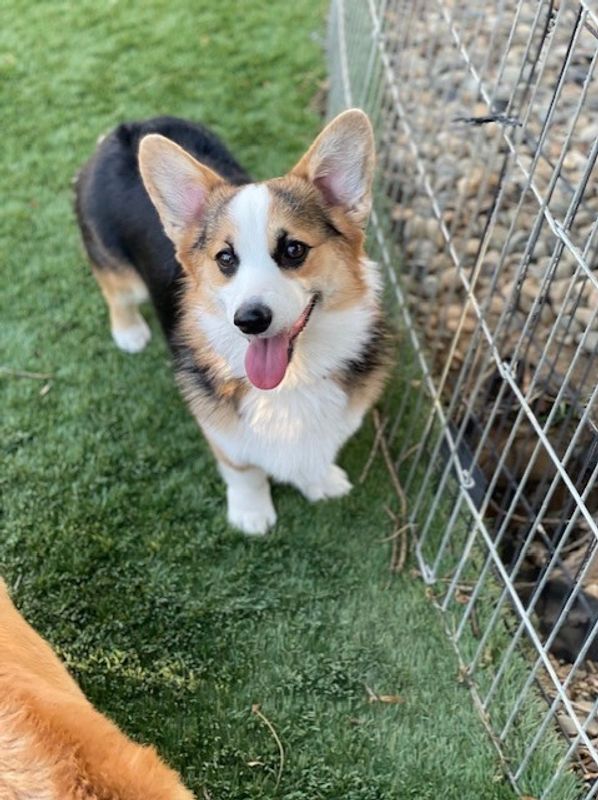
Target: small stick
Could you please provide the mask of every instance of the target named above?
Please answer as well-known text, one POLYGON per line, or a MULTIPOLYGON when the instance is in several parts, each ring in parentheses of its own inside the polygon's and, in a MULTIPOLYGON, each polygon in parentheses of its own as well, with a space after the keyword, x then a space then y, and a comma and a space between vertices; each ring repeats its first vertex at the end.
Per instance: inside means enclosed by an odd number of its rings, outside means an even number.
POLYGON ((385 505, 384 508, 385 511, 389 517, 394 523, 398 525, 398 518, 397 516, 388 505, 385 505))
POLYGON ((274 789, 276 791, 280 783, 284 766, 285 757, 284 753, 284 749, 274 727, 268 718, 263 713, 260 709, 260 704, 253 704, 251 709, 253 714, 259 717, 264 724, 268 727, 278 747, 280 755, 280 763, 276 783, 274 789))
POLYGON ((390 566, 390 571, 395 574, 402 572, 406 562, 408 551, 408 538, 405 534, 413 527, 411 523, 407 523, 396 531, 391 538, 392 542, 390 566))
POLYGON ((23 378, 27 378, 39 380, 48 380, 54 377, 52 374, 32 372, 10 368, 8 367, 0 366, 0 375, 5 375, 9 377, 23 378))
MULTIPOLYGON (((409 544, 407 532, 415 527, 414 523, 408 522, 400 523, 400 518, 386 505, 384 509, 395 525, 395 531, 383 541, 391 541, 391 555, 389 569, 392 574, 397 574, 403 571, 407 559, 409 544)), ((401 516, 404 521, 407 514, 407 501, 401 484, 389 453, 386 440, 380 435, 380 442, 385 462, 401 504, 401 516)), ((378 427, 379 423, 379 417, 375 417, 374 421, 378 430, 381 430, 382 426, 378 427)))
MULTIPOLYGON (((401 516, 404 520, 407 516, 407 501, 389 452, 385 438, 380 433, 380 445, 383 457, 385 462, 401 506, 401 516)), ((377 432, 381 427, 380 414, 376 408, 373 412, 373 419, 377 432)))
POLYGON ((388 421, 388 419, 385 419, 380 427, 377 428, 375 437, 369 454, 363 469, 358 479, 358 484, 364 484, 379 447, 381 438, 388 421))
MULTIPOLYGON (((403 571, 406 562, 408 551, 408 539, 406 534, 409 530, 415 528, 414 523, 405 523, 403 526, 397 527, 391 535, 381 540, 383 542, 391 541, 391 555, 389 569, 391 573, 397 574, 403 571)), ((385 506, 385 511, 394 523, 398 526, 399 522, 397 515, 387 506, 385 506)))
POLYGON ((406 460, 414 453, 418 450, 421 445, 421 442, 416 442, 404 452, 401 455, 398 463, 400 465, 406 460))
POLYGON ((391 574, 396 574, 400 571, 398 566, 401 556, 399 548, 399 543, 401 540, 395 537, 392 542, 391 549, 391 554, 389 566, 389 570, 391 574))
POLYGON ((391 535, 380 540, 383 543, 389 542, 397 539, 408 529, 414 527, 413 523, 406 523, 406 524, 396 529, 391 535))
POLYGON ((377 694, 366 684, 364 684, 365 689, 368 696, 369 703, 373 702, 377 702, 379 699, 377 694))
POLYGON ((473 605, 471 609, 470 618, 470 624, 473 636, 477 639, 479 639, 481 635, 480 629, 478 621, 477 616, 475 605, 473 605))

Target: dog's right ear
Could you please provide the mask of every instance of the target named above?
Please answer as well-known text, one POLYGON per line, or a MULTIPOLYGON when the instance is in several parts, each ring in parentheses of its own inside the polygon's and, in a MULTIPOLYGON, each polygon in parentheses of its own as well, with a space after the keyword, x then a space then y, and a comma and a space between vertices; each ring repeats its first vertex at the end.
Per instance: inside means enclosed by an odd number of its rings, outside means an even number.
POLYGON ((183 232, 189 225, 200 221, 204 211, 209 193, 218 185, 223 183, 223 179, 210 169, 197 161, 177 144, 165 137, 158 134, 148 134, 141 140, 139 148, 139 166, 144 185, 157 210, 166 234, 177 247, 180 242, 183 232))

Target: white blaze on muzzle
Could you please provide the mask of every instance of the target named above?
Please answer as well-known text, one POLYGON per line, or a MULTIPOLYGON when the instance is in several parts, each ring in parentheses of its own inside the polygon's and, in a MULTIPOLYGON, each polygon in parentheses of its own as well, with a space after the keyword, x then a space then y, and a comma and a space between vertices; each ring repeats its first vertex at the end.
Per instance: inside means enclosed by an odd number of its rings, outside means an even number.
POLYGON ((245 359, 245 367, 247 376, 253 385, 261 389, 272 389, 279 385, 285 376, 291 358, 294 341, 307 322, 315 304, 297 281, 287 277, 272 258, 268 238, 270 195, 266 185, 252 184, 241 189, 231 201, 228 210, 236 229, 234 248, 239 260, 238 270, 222 292, 228 319, 234 324, 235 313, 246 303, 258 303, 267 307, 272 313, 272 320, 267 330, 262 334, 250 336, 245 359))

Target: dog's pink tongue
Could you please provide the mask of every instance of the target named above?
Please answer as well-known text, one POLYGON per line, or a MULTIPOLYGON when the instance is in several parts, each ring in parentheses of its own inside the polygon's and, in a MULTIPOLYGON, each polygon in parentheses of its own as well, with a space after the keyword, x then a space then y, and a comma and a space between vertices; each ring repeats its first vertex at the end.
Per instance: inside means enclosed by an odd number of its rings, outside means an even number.
POLYGON ((284 332, 272 337, 255 339, 250 342, 245 359, 245 366, 248 378, 255 387, 266 390, 275 388, 283 380, 289 361, 289 334, 284 332))

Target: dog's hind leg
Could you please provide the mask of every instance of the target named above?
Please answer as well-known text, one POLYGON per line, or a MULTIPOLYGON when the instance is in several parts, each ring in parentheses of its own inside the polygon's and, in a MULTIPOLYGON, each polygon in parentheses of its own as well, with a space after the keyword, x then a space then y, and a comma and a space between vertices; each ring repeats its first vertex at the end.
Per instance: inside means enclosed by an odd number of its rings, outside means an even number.
POLYGON ((117 269, 110 269, 103 267, 92 267, 93 273, 108 305, 111 331, 114 342, 122 350, 129 353, 137 353, 144 349, 151 337, 150 329, 139 311, 138 305, 148 299, 149 295, 144 282, 133 268, 124 266, 117 269))
POLYGON ((75 209, 84 248, 96 280, 108 305, 112 337, 118 347, 125 352, 136 353, 144 349, 151 337, 150 329, 138 310, 139 304, 150 298, 147 288, 141 277, 131 264, 119 245, 118 238, 113 235, 110 245, 105 241, 105 220, 99 228, 88 208, 94 196, 90 184, 92 172, 92 161, 77 174, 74 182, 75 188, 75 209))

